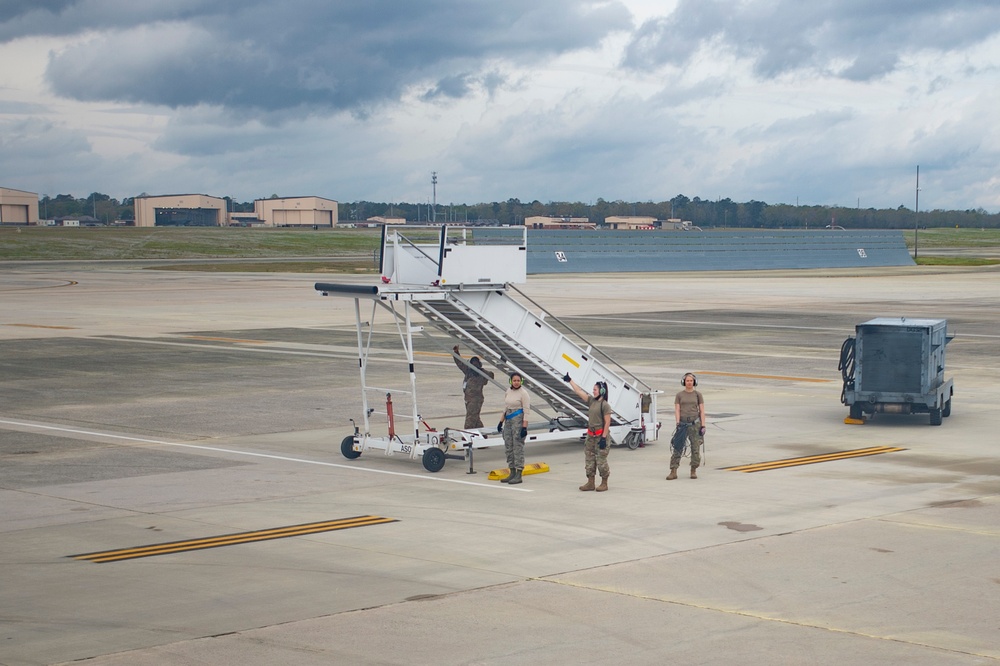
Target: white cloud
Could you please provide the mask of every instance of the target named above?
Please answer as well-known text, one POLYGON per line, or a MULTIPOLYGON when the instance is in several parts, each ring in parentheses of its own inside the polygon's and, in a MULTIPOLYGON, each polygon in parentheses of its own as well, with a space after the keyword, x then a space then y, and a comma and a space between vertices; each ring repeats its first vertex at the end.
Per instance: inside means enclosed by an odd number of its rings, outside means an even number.
POLYGON ((439 172, 438 201, 473 202, 495 200, 663 200, 679 194, 709 198, 891 207, 912 205, 914 167, 922 165, 921 207, 1000 210, 994 166, 1000 161, 1000 132, 993 121, 1000 56, 1000 6, 985 0, 942 0, 803 3, 792 0, 703 0, 606 2, 437 0, 427 3, 381 0, 365 3, 166 1, 152 5, 114 0, 48 1, 5 5, 0 12, 0 61, 17 65, 0 69, 0 183, 21 189, 84 196, 95 190, 120 198, 144 192, 204 192, 249 200, 260 196, 314 194, 342 200, 427 201, 431 171, 439 172))

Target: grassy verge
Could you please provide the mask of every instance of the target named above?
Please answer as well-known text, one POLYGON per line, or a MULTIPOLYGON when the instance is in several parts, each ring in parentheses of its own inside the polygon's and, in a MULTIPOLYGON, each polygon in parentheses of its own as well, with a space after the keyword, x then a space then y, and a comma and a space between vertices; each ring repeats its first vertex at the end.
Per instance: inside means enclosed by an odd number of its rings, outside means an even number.
POLYGON ((0 227, 0 260, 115 260, 239 258, 334 257, 349 255, 373 256, 380 243, 380 230, 335 229, 199 228, 132 228, 95 227, 91 228, 0 227))
MULTIPOLYGON (((377 229, 246 228, 100 227, 84 228, 0 226, 0 260, 180 260, 191 259, 199 262, 156 267, 162 270, 181 270, 223 272, 375 273, 375 257, 380 243, 381 231, 377 229), (227 259, 218 263, 204 260, 227 259)), ((929 266, 986 266, 1000 264, 1000 229, 977 229, 934 228, 917 230, 902 230, 908 247, 912 250, 915 239, 919 248, 917 264, 929 266), (957 250, 970 256, 933 256, 934 251, 957 250)))
POLYGON ((972 249, 983 249, 1000 250, 1000 229, 960 228, 933 228, 935 229, 902 230, 906 244, 912 249, 915 242, 921 250, 927 248, 972 249))
POLYGON ((974 257, 955 257, 927 256, 919 256, 915 261, 916 265, 935 266, 981 266, 996 265, 1000 264, 1000 259, 994 259, 974 257))

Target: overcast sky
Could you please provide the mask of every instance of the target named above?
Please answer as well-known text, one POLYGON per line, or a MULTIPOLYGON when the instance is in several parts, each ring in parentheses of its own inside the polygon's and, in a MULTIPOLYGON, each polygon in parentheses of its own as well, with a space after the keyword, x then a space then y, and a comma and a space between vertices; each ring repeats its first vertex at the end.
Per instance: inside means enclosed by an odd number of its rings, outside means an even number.
POLYGON ((0 0, 0 187, 84 197, 96 190, 119 199, 140 194, 202 193, 245 201, 271 196, 317 195, 341 201, 430 202, 432 171, 438 172, 438 204, 520 199, 524 201, 667 200, 679 194, 694 198, 887 208, 915 206, 916 170, 920 167, 920 209, 1000 209, 1000 0, 281 0, 0 0))

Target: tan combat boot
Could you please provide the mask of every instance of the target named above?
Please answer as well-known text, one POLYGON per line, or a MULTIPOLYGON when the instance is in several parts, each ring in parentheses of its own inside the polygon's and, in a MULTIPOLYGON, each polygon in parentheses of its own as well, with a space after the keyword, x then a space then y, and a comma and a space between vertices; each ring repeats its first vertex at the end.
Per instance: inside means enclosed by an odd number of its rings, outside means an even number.
POLYGON ((608 491, 608 476, 602 476, 602 482, 596 489, 597 493, 598 492, 608 491))
POLYGON ((588 476, 587 483, 579 487, 579 491, 591 491, 595 490, 595 476, 588 476))
POLYGON ((690 478, 693 479, 697 479, 696 468, 692 467, 691 469, 690 478))
POLYGON ((676 468, 672 468, 669 474, 666 478, 666 480, 673 480, 677 479, 677 472, 676 468))

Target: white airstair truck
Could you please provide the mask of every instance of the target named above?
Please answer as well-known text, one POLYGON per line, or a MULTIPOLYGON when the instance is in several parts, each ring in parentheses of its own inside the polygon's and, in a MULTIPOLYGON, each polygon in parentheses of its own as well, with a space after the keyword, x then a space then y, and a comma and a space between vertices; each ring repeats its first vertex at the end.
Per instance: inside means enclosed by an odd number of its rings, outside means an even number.
MULTIPOLYGON (((657 438, 656 392, 516 288, 527 280, 527 231, 525 227, 478 227, 390 225, 383 228, 380 261, 381 281, 374 286, 316 283, 314 288, 323 295, 354 298, 363 411, 360 423, 354 421, 354 433, 342 439, 341 454, 352 460, 371 450, 420 460, 429 472, 441 471, 447 459, 467 460, 472 471, 472 450, 504 445, 495 428, 434 430, 426 424, 418 409, 414 334, 426 336, 451 353, 431 331, 443 332, 504 372, 520 372, 531 395, 553 411, 550 415, 534 403, 532 410, 543 418, 532 418, 526 443, 584 438, 587 424, 587 408, 563 378, 567 373, 587 391, 598 381, 608 382, 608 401, 612 408, 611 443, 636 449, 657 438), (389 328, 395 327, 408 365, 408 381, 400 388, 376 387, 368 384, 368 370, 377 315, 388 313, 389 328), (376 415, 387 420, 387 433, 382 432, 381 418, 372 426, 376 415), (405 421, 406 425, 398 428, 395 421, 405 421)), ((506 377, 493 384, 507 389, 506 377)))

